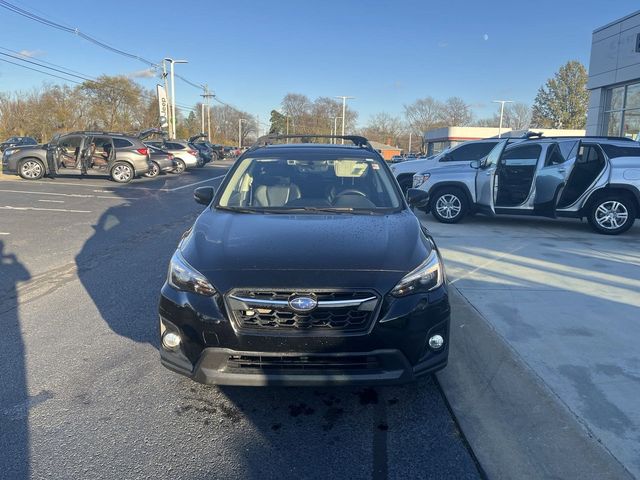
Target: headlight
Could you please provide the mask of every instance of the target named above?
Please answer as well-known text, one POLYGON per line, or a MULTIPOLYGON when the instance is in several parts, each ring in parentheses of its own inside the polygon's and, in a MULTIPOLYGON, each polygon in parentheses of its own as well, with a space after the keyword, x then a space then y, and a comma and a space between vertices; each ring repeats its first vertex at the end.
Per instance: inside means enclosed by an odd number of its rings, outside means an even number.
POLYGON ((170 262, 167 281, 170 285, 178 290, 196 293, 207 296, 212 296, 216 293, 215 289, 203 275, 188 264, 181 254, 180 250, 176 250, 170 262))
POLYGON ((430 177, 430 173, 427 173, 423 174, 417 174, 413 176, 413 188, 417 188, 421 186, 423 184, 427 182, 430 177))
POLYGON ((6 149, 3 154, 7 157, 18 151, 18 149, 14 149, 16 148, 12 149, 6 149))
POLYGON ((392 296, 400 297, 414 293, 431 291, 441 286, 444 278, 444 272, 443 265, 437 252, 434 248, 427 259, 415 269, 409 273, 395 286, 391 292, 392 296))

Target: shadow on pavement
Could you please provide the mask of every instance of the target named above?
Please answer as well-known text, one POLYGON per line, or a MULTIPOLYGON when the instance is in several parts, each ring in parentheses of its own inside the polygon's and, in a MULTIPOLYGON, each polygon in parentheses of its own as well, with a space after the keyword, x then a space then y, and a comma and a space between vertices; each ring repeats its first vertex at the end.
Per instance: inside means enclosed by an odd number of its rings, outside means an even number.
POLYGON ((17 284, 31 279, 31 275, 14 254, 4 252, 6 246, 0 240, 0 324, 3 330, 2 343, 0 347, 0 363, 2 384, 0 390, 0 459, 0 477, 18 480, 28 478, 30 473, 29 407, 30 401, 27 389, 25 350, 19 315, 17 284))

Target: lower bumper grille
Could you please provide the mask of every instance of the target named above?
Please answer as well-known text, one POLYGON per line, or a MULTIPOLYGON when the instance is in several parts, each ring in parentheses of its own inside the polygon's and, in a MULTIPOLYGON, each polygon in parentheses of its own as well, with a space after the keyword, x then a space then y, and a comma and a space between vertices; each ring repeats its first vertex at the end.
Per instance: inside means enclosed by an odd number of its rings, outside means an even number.
POLYGON ((237 326, 242 329, 260 330, 269 329, 284 332, 305 332, 336 331, 354 333, 368 330, 375 313, 379 298, 375 293, 346 291, 316 292, 312 294, 317 300, 317 307, 311 311, 302 313, 291 308, 288 300, 295 295, 306 295, 302 292, 288 291, 235 291, 226 297, 229 307, 237 326))
POLYGON ((324 372, 332 370, 348 371, 359 370, 375 370, 380 368, 378 357, 369 355, 353 356, 264 356, 239 355, 232 355, 228 357, 227 368, 234 369, 257 369, 265 371, 300 370, 312 371, 313 370, 320 370, 324 372))

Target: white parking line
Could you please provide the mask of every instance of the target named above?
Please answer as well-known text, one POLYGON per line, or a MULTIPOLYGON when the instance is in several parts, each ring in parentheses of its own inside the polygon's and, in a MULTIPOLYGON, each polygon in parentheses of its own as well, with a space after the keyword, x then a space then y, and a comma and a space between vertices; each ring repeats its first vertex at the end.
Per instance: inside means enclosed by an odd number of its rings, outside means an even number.
POLYGON ((7 232, 0 232, 0 236, 6 236, 11 234, 7 232))
POLYGON ((133 197, 105 196, 94 195, 90 194, 70 194, 62 193, 42 192, 32 191, 12 190, 0 189, 0 192, 13 193, 34 194, 39 195, 62 196, 66 197, 83 198, 98 198, 120 200, 136 200, 139 198, 133 197))
POLYGON ((39 202, 54 203, 64 203, 64 201, 62 200, 48 200, 38 199, 39 202))
POLYGON ((159 191, 170 192, 171 192, 186 188, 196 185, 212 181, 226 176, 226 174, 222 175, 208 179, 193 183, 185 185, 170 189, 159 189, 159 191))
POLYGON ((51 209, 47 208, 29 207, 22 207, 4 206, 0 206, 0 209, 11 210, 16 210, 25 211, 29 210, 34 211, 52 211, 57 212, 78 213, 93 213, 90 211, 81 210, 61 209, 51 209))

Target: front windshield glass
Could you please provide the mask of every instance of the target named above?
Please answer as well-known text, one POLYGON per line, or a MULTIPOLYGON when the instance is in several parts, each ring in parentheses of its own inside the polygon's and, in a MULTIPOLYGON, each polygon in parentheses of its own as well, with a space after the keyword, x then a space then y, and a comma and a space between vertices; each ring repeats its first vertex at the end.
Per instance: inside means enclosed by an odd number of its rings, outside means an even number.
POLYGON ((313 159, 271 158, 246 158, 240 161, 226 186, 220 196, 218 207, 270 211, 308 210, 363 211, 374 212, 401 208, 402 202, 393 185, 393 179, 383 167, 379 160, 368 158, 343 158, 332 156, 324 156, 313 159))

